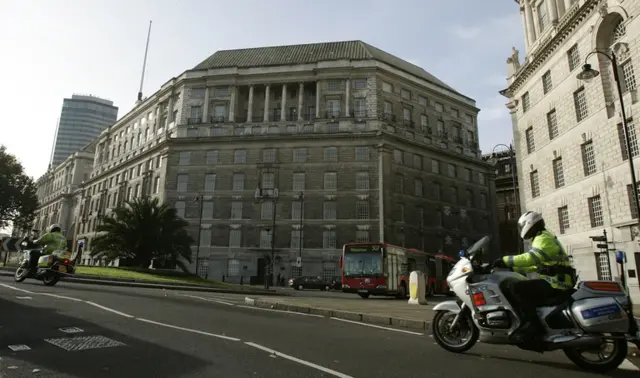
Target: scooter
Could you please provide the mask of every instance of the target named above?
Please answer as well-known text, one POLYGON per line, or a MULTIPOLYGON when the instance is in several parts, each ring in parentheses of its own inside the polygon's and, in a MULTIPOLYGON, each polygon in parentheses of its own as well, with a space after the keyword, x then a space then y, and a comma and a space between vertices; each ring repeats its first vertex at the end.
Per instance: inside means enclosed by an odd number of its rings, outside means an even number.
MULTIPOLYGON (((21 263, 15 271, 14 278, 16 282, 21 282, 28 278, 36 279, 41 281, 47 286, 53 286, 64 276, 72 276, 75 271, 74 261, 71 258, 71 252, 63 251, 57 251, 52 254, 39 257, 37 267, 31 269, 30 262, 32 253, 41 253, 42 249, 38 248, 32 248, 23 251, 24 257, 21 263)), ((24 241, 22 245, 29 247, 34 245, 28 241, 24 241)))
POLYGON ((491 237, 485 236, 468 249, 460 253, 460 259, 447 276, 447 282, 459 300, 442 302, 434 307, 435 313, 432 324, 433 337, 442 348, 451 352, 462 353, 472 348, 478 340, 488 344, 513 345, 525 350, 540 352, 562 350, 573 363, 586 370, 602 373, 615 369, 626 359, 629 342, 640 346, 640 333, 632 312, 632 303, 625 285, 612 281, 584 281, 579 283, 576 289, 568 290, 566 294, 551 298, 537 307, 538 316, 545 329, 545 334, 538 342, 522 340, 518 332, 522 322, 505 295, 505 285, 514 280, 523 280, 528 278, 509 269, 500 269, 481 262, 484 247, 488 245, 491 237), (584 353, 595 353, 596 360, 589 359, 584 353), (607 346, 613 347, 609 353, 605 352, 607 346))

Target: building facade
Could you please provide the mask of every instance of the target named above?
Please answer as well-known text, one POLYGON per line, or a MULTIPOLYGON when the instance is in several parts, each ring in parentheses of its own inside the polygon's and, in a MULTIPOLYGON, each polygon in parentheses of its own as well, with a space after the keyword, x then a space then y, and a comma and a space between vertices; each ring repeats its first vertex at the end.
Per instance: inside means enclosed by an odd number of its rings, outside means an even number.
POLYGON ((638 156, 636 125, 636 116, 640 110, 634 69, 640 60, 640 2, 621 0, 555 0, 535 1, 519 0, 523 20, 527 51, 524 63, 520 63, 516 49, 508 61, 508 87, 500 93, 509 98, 508 107, 511 111, 516 148, 519 152, 518 177, 522 177, 521 188, 522 209, 542 211, 549 228, 555 231, 571 255, 582 279, 619 279, 623 274, 627 276, 632 294, 639 301, 640 296, 638 272, 640 268, 640 249, 638 243, 638 223, 634 208, 630 174, 622 125, 620 101, 616 88, 611 61, 604 54, 591 54, 594 50, 615 55, 618 61, 622 92, 629 127, 632 159, 638 156), (619 269, 613 253, 602 250, 589 237, 602 235, 605 229, 609 235, 610 249, 627 251, 628 263, 624 272, 619 269), (601 74, 589 83, 576 78, 586 61, 601 74))
POLYGON ((189 231, 195 240, 192 269, 198 260, 198 274, 219 280, 261 283, 266 263, 274 251, 276 273, 286 278, 300 274, 332 276, 339 273, 338 263, 343 243, 362 241, 383 241, 403 246, 454 255, 461 249, 486 234, 497 235, 492 167, 482 161, 478 145, 477 112, 475 101, 462 95, 423 70, 360 41, 220 51, 168 83, 101 134, 96 141, 96 157, 90 179, 85 183, 79 240, 85 241, 85 263, 91 263, 89 256, 99 214, 106 214, 124 200, 147 194, 174 206, 189 223, 189 231))
POLYGON ((501 253, 503 255, 519 253, 523 251, 523 244, 519 235, 517 222, 520 215, 520 201, 517 171, 517 163, 515 151, 511 152, 509 150, 484 155, 482 159, 494 167, 495 179, 495 192, 496 190, 495 210, 497 214, 501 253))
POLYGON ((55 137, 53 150, 50 165, 53 167, 61 163, 71 155, 90 143, 98 137, 105 128, 115 123, 117 119, 118 108, 114 106, 112 101, 107 100, 92 96, 78 95, 73 94, 71 98, 64 98, 63 105, 55 137))

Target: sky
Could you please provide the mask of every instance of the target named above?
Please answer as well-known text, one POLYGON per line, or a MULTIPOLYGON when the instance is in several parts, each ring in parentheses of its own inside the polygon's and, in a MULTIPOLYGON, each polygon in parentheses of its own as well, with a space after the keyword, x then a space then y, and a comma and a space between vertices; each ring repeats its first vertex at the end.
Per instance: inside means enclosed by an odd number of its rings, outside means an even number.
POLYGON ((149 20, 153 21, 144 89, 145 96, 152 94, 165 82, 191 68, 218 50, 359 39, 420 66, 463 94, 476 100, 480 112, 478 118, 480 146, 483 152, 491 152, 494 145, 511 143, 511 120, 505 104, 508 100, 497 93, 506 86, 507 59, 513 46, 519 49, 521 61, 524 57, 524 38, 518 6, 514 0, 322 0, 137 0, 133 1, 115 0, 0 0, 0 71, 3 75, 3 89, 0 93, 3 117, 0 127, 0 142, 22 162, 27 174, 36 178, 46 172, 63 99, 75 93, 96 95, 114 101, 121 118, 132 108, 137 96, 149 20))

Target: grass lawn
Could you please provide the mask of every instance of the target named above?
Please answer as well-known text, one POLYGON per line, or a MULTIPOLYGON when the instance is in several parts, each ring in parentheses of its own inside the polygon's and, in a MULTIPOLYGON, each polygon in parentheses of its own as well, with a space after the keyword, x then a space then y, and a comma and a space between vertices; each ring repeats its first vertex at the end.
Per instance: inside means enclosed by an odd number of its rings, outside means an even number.
POLYGON ((123 279, 130 279, 144 281, 153 281, 163 283, 172 283, 195 284, 214 286, 222 286, 227 287, 234 286, 229 284, 207 280, 196 276, 181 275, 175 274, 165 274, 161 271, 157 271, 142 272, 131 269, 116 268, 110 267, 98 267, 78 266, 76 272, 79 275, 96 276, 123 279))

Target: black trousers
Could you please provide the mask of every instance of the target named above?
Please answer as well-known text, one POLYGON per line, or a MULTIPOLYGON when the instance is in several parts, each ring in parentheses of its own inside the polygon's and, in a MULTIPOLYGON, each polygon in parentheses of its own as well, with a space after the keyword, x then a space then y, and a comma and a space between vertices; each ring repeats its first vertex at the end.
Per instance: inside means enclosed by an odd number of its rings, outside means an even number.
POLYGON ((38 250, 31 250, 30 252, 29 250, 30 265, 30 269, 36 269, 37 267, 38 261, 41 255, 40 251, 38 250))
POLYGON ((555 289, 546 281, 542 279, 532 279, 530 280, 524 280, 513 282, 509 284, 510 300, 517 310, 519 310, 524 317, 523 321, 531 323, 538 328, 542 328, 542 325, 537 316, 536 309, 537 305, 551 297, 555 297, 563 293, 563 290, 555 289))

